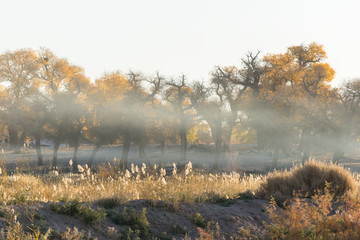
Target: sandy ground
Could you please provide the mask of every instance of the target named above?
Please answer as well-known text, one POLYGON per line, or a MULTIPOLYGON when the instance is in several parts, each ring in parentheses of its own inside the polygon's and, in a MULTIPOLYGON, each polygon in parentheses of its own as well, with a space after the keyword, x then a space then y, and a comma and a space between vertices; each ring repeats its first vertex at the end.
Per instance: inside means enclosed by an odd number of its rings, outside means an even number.
MULTIPOLYGON (((145 208, 147 213, 147 218, 150 224, 150 228, 153 235, 160 236, 165 232, 168 239, 184 239, 185 234, 192 239, 199 237, 198 227, 193 221, 195 213, 200 213, 204 220, 211 222, 210 229, 215 230, 218 223, 220 235, 229 240, 232 235, 237 235, 241 227, 249 230, 249 226, 253 226, 255 230, 259 230, 263 229, 263 221, 268 222, 269 218, 266 210, 270 205, 266 201, 253 199, 255 200, 239 200, 228 206, 222 206, 218 204, 179 204, 175 208, 167 203, 160 201, 138 200, 129 202, 126 204, 107 210, 109 214, 118 214, 122 212, 123 208, 134 209, 138 212, 145 208)), ((119 234, 122 229, 129 226, 116 224, 108 217, 100 223, 92 225, 86 225, 81 217, 58 214, 51 210, 48 203, 43 203, 32 206, 7 206, 8 209, 13 208, 18 215, 17 220, 23 225, 29 226, 32 224, 40 226, 44 229, 50 228, 61 233, 66 232, 68 228, 72 229, 76 228, 87 236, 96 237, 100 240, 111 239, 119 239, 119 234)), ((0 227, 6 226, 6 222, 5 218, 0 218, 0 227)), ((94 208, 99 207, 94 204, 94 208)))

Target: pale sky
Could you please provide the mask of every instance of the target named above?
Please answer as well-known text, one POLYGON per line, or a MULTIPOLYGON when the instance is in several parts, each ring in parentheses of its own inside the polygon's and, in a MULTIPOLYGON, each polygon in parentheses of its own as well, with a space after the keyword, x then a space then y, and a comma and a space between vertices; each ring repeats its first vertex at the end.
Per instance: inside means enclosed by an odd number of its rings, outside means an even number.
POLYGON ((192 80, 208 80, 210 71, 217 65, 239 65, 242 57, 249 51, 259 50, 263 53, 283 53, 290 46, 315 42, 323 45, 328 55, 328 62, 336 71, 335 84, 347 79, 360 77, 359 57, 360 53, 360 0, 344 0, 340 1, 330 0, 276 0, 223 0, 219 1, 207 0, 124 0, 0 0, 0 53, 21 48, 32 48, 47 47, 58 56, 67 58, 71 63, 81 66, 92 80, 101 77, 103 73, 118 70, 125 72, 129 70, 139 70, 150 75, 158 71, 168 76, 177 76, 184 73, 192 80))

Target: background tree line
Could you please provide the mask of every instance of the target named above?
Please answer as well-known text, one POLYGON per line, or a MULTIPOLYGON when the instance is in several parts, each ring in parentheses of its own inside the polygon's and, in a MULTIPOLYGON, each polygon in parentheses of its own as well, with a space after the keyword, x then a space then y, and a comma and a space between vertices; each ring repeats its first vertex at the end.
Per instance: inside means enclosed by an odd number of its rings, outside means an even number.
POLYGON ((1 128, 7 130, 12 145, 18 152, 27 136, 35 140, 39 166, 43 164, 40 141, 44 138, 53 140, 54 146, 52 166, 57 166, 57 153, 61 143, 68 143, 74 148, 73 167, 77 169, 77 154, 80 138, 84 136, 95 145, 88 162, 91 167, 97 151, 102 145, 115 143, 117 140, 123 144, 121 163, 126 167, 131 144, 136 144, 139 149, 139 158, 149 162, 145 146, 149 143, 155 143, 160 145, 162 165, 166 144, 179 142, 181 146, 181 161, 185 161, 188 141, 213 142, 215 146, 215 159, 212 167, 219 168, 221 151, 229 151, 231 139, 235 136, 245 138, 255 133, 258 149, 272 148, 273 152, 273 168, 277 165, 279 151, 287 152, 293 143, 297 143, 305 161, 309 158, 311 146, 318 145, 334 153, 333 161, 338 162, 344 155, 350 143, 355 141, 359 135, 360 79, 355 79, 346 82, 337 88, 332 88, 330 84, 335 74, 334 70, 326 61, 326 53, 321 45, 315 43, 290 47, 283 53, 262 55, 258 52, 250 52, 243 58, 240 66, 218 66, 213 68, 208 82, 190 81, 185 74, 172 79, 159 73, 150 76, 140 72, 114 72, 106 74, 92 83, 85 75, 83 69, 55 55, 49 50, 43 48, 39 50, 25 49, 10 51, 0 55, 0 82, 4 83, 0 89, 0 104, 1 128))

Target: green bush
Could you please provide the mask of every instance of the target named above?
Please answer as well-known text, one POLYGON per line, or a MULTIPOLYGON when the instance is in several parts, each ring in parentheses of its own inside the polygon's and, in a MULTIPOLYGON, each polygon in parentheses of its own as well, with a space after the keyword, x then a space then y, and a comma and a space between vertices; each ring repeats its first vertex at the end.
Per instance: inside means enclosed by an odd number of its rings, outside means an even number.
POLYGON ((121 203, 120 199, 116 198, 104 198, 106 199, 101 199, 96 203, 98 204, 105 208, 106 209, 111 209, 115 207, 120 205, 121 203))
POLYGON ((78 200, 73 200, 75 201, 66 202, 62 204, 52 204, 51 203, 50 208, 57 213, 72 216, 77 216, 82 217, 85 223, 88 224, 94 224, 99 222, 105 219, 106 215, 105 211, 102 209, 93 210, 90 205, 84 206, 81 205, 78 200))
POLYGON ((51 210, 55 211, 56 213, 63 214, 71 216, 79 215, 81 208, 80 204, 78 200, 76 200, 72 201, 66 202, 62 204, 57 204, 55 203, 50 205, 51 210))
POLYGON ((148 220, 146 216, 147 213, 145 208, 144 208, 139 212, 138 212, 134 209, 133 208, 129 209, 125 207, 120 214, 117 214, 110 216, 113 221, 115 224, 132 226, 131 227, 129 231, 131 232, 138 233, 139 236, 143 238, 149 238, 152 236, 151 231, 149 225, 150 225, 148 220))
POLYGON ((206 228, 208 226, 209 222, 203 218, 201 214, 200 213, 196 213, 193 215, 193 219, 192 219, 194 224, 199 227, 202 228, 206 228))
POLYGON ((85 206, 87 207, 81 207, 81 209, 79 215, 80 216, 83 218, 85 223, 91 225, 98 223, 105 219, 106 215, 106 212, 102 209, 93 210, 90 206, 85 206))

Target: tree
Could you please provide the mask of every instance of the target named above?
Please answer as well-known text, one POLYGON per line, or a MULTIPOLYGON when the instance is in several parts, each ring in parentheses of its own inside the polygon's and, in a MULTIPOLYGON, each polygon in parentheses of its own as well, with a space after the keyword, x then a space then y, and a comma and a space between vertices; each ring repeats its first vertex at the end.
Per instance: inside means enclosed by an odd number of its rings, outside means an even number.
POLYGON ((47 122, 48 111, 47 106, 43 99, 38 98, 33 100, 35 101, 28 104, 27 108, 22 110, 23 120, 23 125, 29 135, 34 137, 35 141, 35 147, 37 154, 38 162, 38 166, 43 165, 43 159, 41 151, 41 139, 45 132, 45 126, 47 122))
POLYGON ((297 96, 291 98, 293 102, 291 105, 295 113, 298 127, 302 130, 301 141, 305 144, 302 146, 303 156, 303 162, 309 158, 310 142, 310 137, 317 120, 316 115, 317 106, 312 106, 317 102, 326 100, 330 92, 330 83, 334 76, 335 72, 328 64, 323 62, 326 58, 326 53, 321 45, 314 43, 307 45, 302 45, 289 47, 286 53, 282 54, 268 55, 264 57, 266 69, 262 84, 264 90, 270 93, 278 91, 285 88, 291 89, 293 92, 292 96, 297 96))
POLYGON ((41 85, 44 89, 42 97, 48 101, 49 109, 49 120, 52 120, 47 124, 48 134, 47 134, 54 142, 54 151, 52 163, 52 166, 55 167, 57 163, 57 153, 59 146, 62 141, 66 140, 74 147, 73 162, 74 171, 77 171, 77 154, 79 146, 79 141, 85 121, 86 107, 86 94, 85 94, 89 87, 89 79, 85 77, 83 68, 70 64, 66 59, 59 58, 53 54, 50 50, 42 48, 38 52, 38 61, 40 65, 40 69, 37 75, 41 85))
POLYGON ((193 87, 193 91, 191 95, 191 100, 192 104, 199 114, 206 120, 210 127, 211 131, 215 144, 215 158, 213 166, 213 169, 218 169, 220 161, 220 157, 222 144, 223 140, 224 124, 223 124, 226 120, 226 113, 223 112, 224 106, 224 100, 221 96, 223 95, 218 95, 217 94, 218 98, 213 100, 210 99, 211 95, 211 89, 205 87, 203 83, 196 82, 193 87))
POLYGON ((216 67, 214 71, 211 73, 212 77, 212 84, 214 87, 216 93, 228 107, 230 111, 227 121, 228 126, 227 135, 227 142, 230 142, 232 130, 239 119, 239 114, 245 112, 252 118, 258 135, 258 148, 264 148, 263 139, 263 131, 261 121, 262 118, 258 118, 260 110, 263 104, 260 96, 261 84, 263 76, 266 70, 259 58, 261 53, 259 51, 255 53, 249 52, 242 60, 242 64, 240 68, 234 66, 226 67, 216 67))
POLYGON ((127 110, 126 111, 127 116, 125 120, 125 127, 123 132, 124 140, 124 145, 121 159, 124 169, 127 166, 128 154, 132 141, 138 144, 139 150, 139 159, 144 159, 150 166, 150 161, 145 150, 145 145, 148 140, 147 131, 148 122, 151 114, 153 104, 163 84, 164 79, 158 72, 155 77, 149 77, 139 72, 132 72, 132 71, 127 74, 127 81, 131 88, 126 94, 124 101, 127 110))
POLYGON ((172 80, 167 82, 167 88, 165 89, 164 96, 165 100, 171 104, 174 110, 179 122, 179 135, 181 144, 180 159, 181 163, 186 161, 187 143, 187 131, 191 125, 191 121, 192 121, 191 117, 189 113, 192 107, 189 98, 192 90, 186 83, 186 76, 182 75, 176 80, 172 80))
POLYGON ((167 104, 159 100, 153 101, 151 111, 149 131, 149 135, 151 139, 154 143, 160 143, 160 165, 163 166, 164 164, 164 156, 165 152, 166 144, 171 143, 176 143, 177 141, 176 137, 178 132, 176 128, 177 121, 176 116, 173 109, 170 104, 167 104))
POLYGON ((332 161, 337 164, 340 159, 344 157, 345 152, 349 150, 352 142, 355 142, 359 135, 360 120, 359 116, 360 110, 360 79, 356 78, 349 81, 344 82, 338 89, 334 90, 332 95, 328 96, 332 99, 327 101, 325 106, 323 109, 324 122, 323 126, 327 127, 327 132, 330 132, 329 136, 332 140, 332 144, 331 146, 334 153, 332 161))
POLYGON ((88 94, 88 99, 90 114, 86 121, 86 127, 85 134, 86 138, 93 142, 95 145, 87 165, 91 167, 97 152, 103 144, 113 144, 116 139, 120 137, 120 133, 124 131, 124 119, 126 116, 125 111, 126 107, 123 101, 127 93, 131 89, 131 85, 127 81, 126 76, 119 72, 115 72, 110 74, 106 74, 95 82, 88 94))
POLYGON ((19 50, 6 52, 5 54, 0 55, 0 82, 4 82, 8 84, 6 89, 9 97, 6 103, 5 110, 7 113, 6 121, 8 126, 8 130, 10 138, 10 142, 11 146, 16 147, 15 152, 19 152, 24 140, 26 136, 26 130, 22 120, 23 118, 22 114, 34 95, 38 95, 38 84, 36 76, 39 66, 37 60, 36 52, 30 49, 21 49, 19 50))

